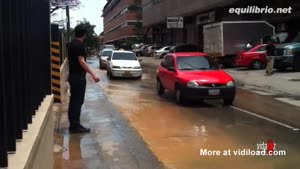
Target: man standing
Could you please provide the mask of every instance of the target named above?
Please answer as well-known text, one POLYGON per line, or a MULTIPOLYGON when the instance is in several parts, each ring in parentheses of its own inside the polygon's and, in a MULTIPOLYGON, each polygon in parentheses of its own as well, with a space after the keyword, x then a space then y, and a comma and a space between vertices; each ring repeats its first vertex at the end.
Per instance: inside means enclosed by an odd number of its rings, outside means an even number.
POLYGON ((69 75, 70 91, 71 95, 70 98, 68 114, 70 126, 69 127, 69 133, 81 133, 90 132, 90 129, 84 127, 80 124, 80 120, 81 108, 84 101, 86 85, 86 72, 90 74, 96 82, 100 81, 99 77, 92 71, 86 63, 86 59, 87 55, 83 42, 85 40, 87 31, 82 24, 75 27, 75 39, 70 43, 68 51, 69 67, 69 75))
POLYGON ((268 43, 265 49, 266 49, 267 64, 266 71, 266 76, 271 76, 273 73, 274 59, 275 55, 275 51, 276 49, 272 39, 270 39, 269 38, 268 43))

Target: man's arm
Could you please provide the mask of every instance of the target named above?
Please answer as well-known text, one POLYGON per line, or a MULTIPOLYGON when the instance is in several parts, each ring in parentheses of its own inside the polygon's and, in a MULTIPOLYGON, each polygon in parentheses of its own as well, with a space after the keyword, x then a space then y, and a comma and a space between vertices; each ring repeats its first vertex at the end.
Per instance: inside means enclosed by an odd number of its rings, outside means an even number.
POLYGON ((86 63, 84 57, 83 56, 79 56, 78 59, 79 63, 84 70, 92 76, 95 81, 95 82, 99 82, 100 80, 98 76, 97 78, 97 76, 89 67, 86 63))

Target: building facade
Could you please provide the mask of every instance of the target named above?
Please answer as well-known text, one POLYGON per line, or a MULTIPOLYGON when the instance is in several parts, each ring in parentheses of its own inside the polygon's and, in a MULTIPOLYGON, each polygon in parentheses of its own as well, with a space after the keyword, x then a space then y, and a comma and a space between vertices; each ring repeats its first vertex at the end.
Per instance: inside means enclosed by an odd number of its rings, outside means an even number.
POLYGON ((184 43, 194 44, 199 46, 200 49, 203 49, 203 27, 204 25, 222 21, 233 21, 256 20, 264 20, 274 25, 277 31, 286 31, 291 30, 300 32, 300 24, 295 20, 299 20, 299 5, 300 3, 294 0, 285 0, 287 1, 278 0, 212 0, 214 1, 200 0, 142 0, 143 12, 143 26, 152 30, 152 42, 164 45, 174 45, 184 43), (237 7, 244 8, 249 6, 268 7, 278 8, 276 7, 287 7, 292 6, 293 10, 292 14, 243 14, 239 15, 230 13, 228 9, 237 7), (184 28, 169 29, 167 28, 166 19, 168 16, 175 17, 184 17, 184 28))
POLYGON ((113 44, 121 46, 128 45, 130 43, 138 41, 143 35, 142 20, 142 15, 141 0, 108 0, 103 10, 104 25, 103 40, 103 44, 113 44))

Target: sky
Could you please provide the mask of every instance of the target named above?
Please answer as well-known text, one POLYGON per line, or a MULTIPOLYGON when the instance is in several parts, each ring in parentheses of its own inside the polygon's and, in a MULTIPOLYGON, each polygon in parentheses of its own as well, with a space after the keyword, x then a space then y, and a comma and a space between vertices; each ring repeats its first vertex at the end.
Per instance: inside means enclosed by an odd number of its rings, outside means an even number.
MULTIPOLYGON (((75 27, 77 25, 78 21, 82 21, 84 17, 85 18, 91 23, 91 24, 96 25, 95 32, 99 35, 103 30, 103 18, 101 17, 103 8, 107 1, 105 0, 80 0, 81 2, 81 6, 80 4, 79 9, 74 9, 70 10, 71 26, 71 27, 75 27)), ((57 14, 53 17, 52 16, 52 21, 57 21, 62 20, 66 18, 66 15, 65 10, 59 10, 55 13, 57 14)))

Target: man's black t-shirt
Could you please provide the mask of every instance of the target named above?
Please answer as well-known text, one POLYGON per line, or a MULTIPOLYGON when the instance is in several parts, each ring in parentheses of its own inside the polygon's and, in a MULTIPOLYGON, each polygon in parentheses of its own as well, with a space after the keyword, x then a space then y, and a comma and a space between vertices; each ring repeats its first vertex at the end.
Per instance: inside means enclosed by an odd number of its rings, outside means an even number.
POLYGON ((80 40, 76 39, 75 39, 70 43, 68 51, 69 63, 69 68, 70 74, 84 74, 85 72, 85 71, 81 66, 79 62, 79 56, 83 56, 85 59, 85 61, 87 56, 85 48, 83 44, 80 40))
POLYGON ((275 54, 276 48, 274 44, 268 44, 265 49, 266 51, 266 55, 269 56, 275 56, 275 54))

